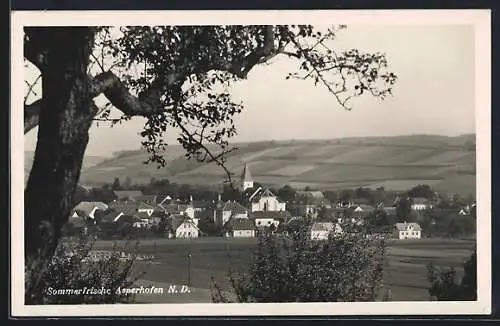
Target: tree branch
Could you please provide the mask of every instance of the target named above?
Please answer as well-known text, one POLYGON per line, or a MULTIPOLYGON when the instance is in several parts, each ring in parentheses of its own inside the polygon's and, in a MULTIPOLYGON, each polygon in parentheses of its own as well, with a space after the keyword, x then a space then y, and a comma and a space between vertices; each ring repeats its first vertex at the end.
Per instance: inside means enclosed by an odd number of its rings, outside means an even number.
POLYGON ((240 60, 236 60, 232 62, 229 62, 219 57, 214 64, 215 69, 226 71, 231 73, 243 79, 247 77, 248 72, 257 64, 267 61, 276 55, 281 51, 283 46, 278 47, 278 49, 275 48, 274 26, 270 25, 266 25, 264 28, 264 35, 263 44, 247 55, 240 60))
POLYGON ((24 134, 28 133, 31 130, 37 126, 39 122, 39 118, 42 102, 42 100, 38 100, 28 105, 24 105, 24 134))
MULTIPOLYGON (((165 104, 161 100, 162 96, 168 91, 178 88, 180 93, 180 87, 186 77, 195 72, 195 64, 186 62, 182 67, 157 78, 147 89, 137 96, 132 95, 129 90, 113 72, 109 71, 104 72, 93 78, 89 76, 89 94, 92 98, 101 94, 105 95, 112 105, 128 116, 142 116, 146 117, 159 112, 165 108, 165 104)), ((215 69, 229 72, 241 78, 245 78, 250 70, 257 64, 268 60, 278 54, 282 49, 281 47, 275 48, 274 39, 274 28, 271 24, 263 28, 264 32, 263 43, 257 49, 240 60, 229 62, 217 59, 208 66, 206 70, 215 69)), ((25 107, 25 133, 37 126, 40 104, 25 107)), ((36 64, 38 52, 31 49, 29 40, 25 40, 25 54, 26 58, 36 64)))

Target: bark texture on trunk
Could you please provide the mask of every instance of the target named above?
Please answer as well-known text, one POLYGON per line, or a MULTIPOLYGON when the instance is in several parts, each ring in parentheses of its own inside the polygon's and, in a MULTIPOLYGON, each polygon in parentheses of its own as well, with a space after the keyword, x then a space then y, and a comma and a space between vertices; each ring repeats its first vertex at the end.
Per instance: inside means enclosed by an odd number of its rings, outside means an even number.
POLYGON ((43 77, 43 96, 39 119, 38 139, 32 168, 25 191, 25 257, 49 258, 56 248, 62 227, 67 220, 70 212, 72 199, 79 177, 84 154, 88 141, 88 132, 96 109, 89 92, 88 80, 86 73, 93 42, 93 30, 81 27, 73 28, 64 27, 42 29, 32 37, 45 46, 45 57, 43 77))

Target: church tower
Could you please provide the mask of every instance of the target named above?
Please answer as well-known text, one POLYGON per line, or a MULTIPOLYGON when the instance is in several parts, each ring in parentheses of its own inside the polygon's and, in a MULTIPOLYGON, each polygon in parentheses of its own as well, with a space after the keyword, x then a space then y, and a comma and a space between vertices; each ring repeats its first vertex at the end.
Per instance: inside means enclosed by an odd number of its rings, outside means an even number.
POLYGON ((245 191, 246 189, 253 188, 254 184, 249 168, 246 162, 241 176, 241 182, 240 186, 242 191, 245 191))

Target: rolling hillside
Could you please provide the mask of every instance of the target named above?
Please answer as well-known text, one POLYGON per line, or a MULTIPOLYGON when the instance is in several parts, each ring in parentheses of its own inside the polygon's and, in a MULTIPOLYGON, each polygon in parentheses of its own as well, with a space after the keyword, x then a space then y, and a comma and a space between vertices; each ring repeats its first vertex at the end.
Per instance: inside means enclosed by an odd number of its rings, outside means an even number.
MULTIPOLYGON (((289 184, 296 187, 308 186, 323 189, 334 189, 350 187, 382 187, 395 190, 405 190, 417 184, 428 184, 441 192, 459 193, 464 195, 475 194, 475 135, 452 137, 425 135, 413 135, 381 138, 351 138, 328 140, 273 141, 235 144, 239 149, 228 155, 227 167, 238 176, 241 172, 244 160, 248 162, 254 179, 260 183, 278 186, 289 184)), ((129 176, 133 182, 148 182, 152 178, 167 178, 173 182, 193 184, 216 185, 221 183, 224 178, 223 169, 213 164, 203 164, 185 159, 183 150, 178 146, 171 146, 167 154, 168 164, 166 168, 159 169, 154 165, 141 164, 147 159, 147 153, 141 150, 116 153, 113 158, 102 161, 83 170, 81 182, 88 185, 96 185, 106 182, 112 182, 115 177, 123 179, 129 176)))
MULTIPOLYGON (((85 156, 82 165, 82 170, 84 170, 97 164, 105 160, 105 157, 97 156, 85 156)), ((32 166, 33 161, 34 153, 33 151, 25 151, 24 154, 24 161, 25 181, 26 181, 32 166)))

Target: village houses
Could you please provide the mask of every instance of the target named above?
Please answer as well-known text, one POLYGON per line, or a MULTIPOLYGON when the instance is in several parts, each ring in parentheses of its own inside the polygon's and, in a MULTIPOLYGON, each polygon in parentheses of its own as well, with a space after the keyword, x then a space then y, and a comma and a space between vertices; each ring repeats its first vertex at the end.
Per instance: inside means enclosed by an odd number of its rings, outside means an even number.
POLYGON ((405 239, 420 239, 421 237, 421 233, 422 229, 418 223, 411 222, 413 223, 402 222, 404 223, 397 223, 395 224, 393 237, 400 240, 405 239))

